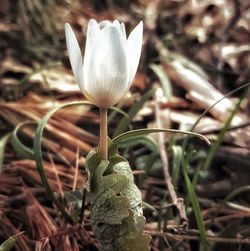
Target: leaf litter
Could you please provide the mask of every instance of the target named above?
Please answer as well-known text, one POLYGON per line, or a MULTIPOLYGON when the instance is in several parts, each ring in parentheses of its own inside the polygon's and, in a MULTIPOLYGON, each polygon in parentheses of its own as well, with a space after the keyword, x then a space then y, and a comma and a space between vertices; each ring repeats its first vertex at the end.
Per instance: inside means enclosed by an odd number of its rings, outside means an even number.
MULTIPOLYGON (((118 19, 131 28, 143 18, 145 27, 143 52, 140 67, 131 90, 132 98, 121 104, 120 108, 126 112, 152 87, 163 88, 161 80, 148 66, 153 63, 167 76, 172 89, 170 99, 162 98, 158 100, 153 97, 145 102, 143 109, 137 110, 127 128, 139 129, 154 126, 159 117, 164 128, 189 130, 202 112, 229 92, 243 86, 249 81, 249 26, 247 19, 250 6, 246 1, 235 0, 227 1, 157 1, 145 0, 118 2, 120 1, 61 1, 60 5, 55 0, 45 1, 37 5, 31 1, 25 0, 22 6, 6 1, 0 2, 0 10, 2 18, 0 22, 0 91, 1 95, 0 112, 0 129, 1 139, 21 123, 32 120, 37 124, 47 112, 57 106, 72 101, 84 100, 73 79, 66 53, 63 29, 65 21, 72 23, 76 29, 78 38, 84 40, 86 24, 91 17, 98 20, 111 19, 118 19), (155 111, 156 101, 159 107, 156 116, 155 111)), ((69 224, 49 199, 43 186, 34 161, 23 156, 15 150, 11 142, 1 144, 1 151, 3 162, 0 177, 0 244, 9 237, 24 231, 17 239, 14 250, 98 250, 99 246, 91 230, 88 197, 84 199, 83 221, 79 221, 87 174, 85 168, 85 156, 98 142, 98 113, 94 107, 76 106, 57 112, 48 122, 42 141, 43 156, 46 175, 53 190, 76 221, 74 225, 69 224), (77 194, 72 194, 72 190, 76 190, 77 194)), ((196 171, 199 178, 194 188, 200 206, 210 250, 247 250, 249 246, 249 207, 250 199, 248 194, 250 157, 249 90, 242 101, 240 111, 234 116, 233 121, 214 157, 208 170, 202 170, 202 165, 210 147, 199 141, 191 139, 187 151, 189 155, 188 174, 193 184, 196 171), (239 193, 232 197, 228 195, 239 189, 239 193)), ((182 218, 167 188, 162 166, 168 162, 171 176, 173 174, 172 163, 177 158, 170 148, 182 145, 184 136, 179 135, 175 137, 165 135, 165 142, 161 142, 161 150, 165 147, 167 162, 161 161, 159 152, 147 147, 146 141, 142 139, 140 145, 123 145, 121 150, 129 160, 145 202, 144 213, 147 219, 145 233, 152 235, 151 246, 152 250, 181 250, 182 246, 189 250, 199 250, 200 233, 198 229, 182 175, 178 169, 174 189, 178 199, 183 199, 188 222, 183 226, 182 218)), ((194 131, 206 135, 213 144, 234 106, 236 100, 247 87, 226 97, 208 113, 204 115, 194 131)), ((16 135, 25 146, 32 148, 36 124, 25 127, 16 135)), ((110 136, 124 116, 116 112, 110 123, 110 136)))

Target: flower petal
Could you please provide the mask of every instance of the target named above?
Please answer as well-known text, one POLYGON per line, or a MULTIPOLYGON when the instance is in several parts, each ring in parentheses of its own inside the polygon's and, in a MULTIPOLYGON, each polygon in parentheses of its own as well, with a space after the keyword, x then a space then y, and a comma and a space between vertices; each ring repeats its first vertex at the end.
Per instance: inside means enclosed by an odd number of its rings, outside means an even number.
POLYGON ((114 20, 112 24, 116 27, 121 30, 122 35, 126 38, 126 34, 125 27, 124 23, 119 23, 119 21, 118 20, 114 20))
POLYGON ((99 23, 100 30, 101 29, 105 28, 104 27, 112 25, 112 23, 110 21, 106 20, 102 21, 99 23))
POLYGON ((130 87, 135 76, 138 66, 141 53, 143 36, 143 22, 141 21, 134 29, 130 34, 128 38, 127 44, 128 48, 128 59, 130 68, 129 71, 129 79, 128 88, 130 87))
POLYGON ((87 51, 88 53, 90 49, 94 42, 95 37, 99 34, 100 30, 101 31, 99 26, 97 22, 95 21, 97 20, 91 19, 88 24, 86 37, 85 54, 85 56, 87 51))
POLYGON ((118 28, 119 30, 120 28, 120 24, 118 20, 114 20, 112 24, 114 26, 118 28))
POLYGON ((76 80, 81 89, 83 88, 83 76, 82 61, 82 57, 80 48, 75 35, 71 27, 67 22, 65 25, 65 31, 67 48, 72 69, 76 80))
POLYGON ((96 105, 100 107, 109 107, 117 103, 126 90, 128 78, 128 65, 126 53, 126 41, 119 28, 113 25, 106 27, 102 29, 100 34, 95 40, 93 45, 91 54, 89 60, 88 69, 84 69, 88 72, 88 76, 85 78, 86 88, 87 90, 92 96, 95 100, 96 105))
POLYGON ((121 23, 120 28, 124 37, 126 38, 124 39, 128 39, 126 37, 126 32, 124 23, 121 23))
POLYGON ((86 39, 85 51, 84 55, 83 66, 84 75, 86 75, 89 73, 85 70, 89 67, 87 65, 89 62, 88 58, 91 53, 95 38, 100 32, 101 31, 99 26, 95 19, 91 19, 88 24, 86 39))

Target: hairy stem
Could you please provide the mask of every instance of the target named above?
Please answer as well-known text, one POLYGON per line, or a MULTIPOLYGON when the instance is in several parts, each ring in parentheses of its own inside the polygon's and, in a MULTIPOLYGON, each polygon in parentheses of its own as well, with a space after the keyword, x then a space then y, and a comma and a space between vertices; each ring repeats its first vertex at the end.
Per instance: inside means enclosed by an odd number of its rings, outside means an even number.
POLYGON ((107 131, 107 108, 100 108, 100 142, 99 144, 100 156, 102 160, 107 160, 108 156, 107 149, 107 136, 108 138, 107 131))

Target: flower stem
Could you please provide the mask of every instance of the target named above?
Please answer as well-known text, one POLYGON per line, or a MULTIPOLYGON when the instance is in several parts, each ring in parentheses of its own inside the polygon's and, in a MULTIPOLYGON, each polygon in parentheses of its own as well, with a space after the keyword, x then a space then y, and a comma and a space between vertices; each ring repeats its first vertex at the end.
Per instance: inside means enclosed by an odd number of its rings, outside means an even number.
POLYGON ((106 160, 108 159, 107 142, 107 136, 108 138, 107 129, 107 108, 100 108, 100 143, 99 141, 100 156, 102 160, 106 160))

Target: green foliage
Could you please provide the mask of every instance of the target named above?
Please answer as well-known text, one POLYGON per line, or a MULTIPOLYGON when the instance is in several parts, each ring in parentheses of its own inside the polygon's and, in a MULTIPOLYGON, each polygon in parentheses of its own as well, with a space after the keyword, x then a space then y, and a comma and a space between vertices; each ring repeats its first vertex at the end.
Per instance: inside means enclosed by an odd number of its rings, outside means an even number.
POLYGON ((134 117, 135 117, 139 110, 142 108, 146 101, 148 101, 153 95, 155 91, 154 89, 151 89, 143 95, 138 102, 135 103, 130 109, 127 115, 129 115, 124 117, 123 118, 119 123, 117 126, 113 136, 115 137, 116 136, 124 132, 129 126, 129 125, 134 117))
POLYGON ((14 246, 18 238, 18 236, 22 234, 23 232, 20 233, 15 235, 13 235, 11 236, 0 245, 0 251, 10 251, 14 246))
POLYGON ((52 116, 61 109, 68 107, 79 105, 92 105, 88 102, 84 102, 86 101, 81 102, 77 101, 78 102, 73 102, 64 104, 57 107, 48 112, 39 123, 37 127, 33 144, 34 155, 37 167, 37 169, 41 178, 41 180, 51 200, 55 203, 57 207, 60 211, 70 223, 74 224, 74 219, 69 215, 65 209, 65 205, 62 204, 59 199, 57 199, 53 192, 52 188, 51 188, 46 175, 45 170, 44 172, 42 153, 42 136, 45 129, 47 123, 52 116))
POLYGON ((83 194, 81 190, 77 190, 73 191, 66 191, 64 195, 65 197, 66 203, 68 204, 75 203, 77 204, 82 201, 82 198, 83 194))
POLYGON ((2 168, 4 157, 5 148, 10 137, 10 134, 8 133, 6 134, 2 137, 0 139, 0 173, 2 170, 2 168))
POLYGON ((200 206, 193 186, 188 175, 187 166, 188 165, 187 160, 183 159, 182 160, 182 169, 185 183, 188 194, 189 199, 191 202, 193 208, 196 221, 200 234, 201 241, 202 246, 202 250, 207 250, 208 240, 207 242, 206 232, 205 225, 204 227, 200 206))
POLYGON ((86 167, 89 173, 88 186, 92 201, 91 205, 92 227, 95 234, 102 246, 102 250, 112 251, 113 250, 126 251, 149 250, 149 246, 150 236, 143 234, 145 219, 142 212, 142 204, 140 191, 135 184, 132 172, 128 162, 122 157, 117 154, 115 143, 110 142, 109 149, 109 161, 101 161, 98 151, 95 149, 89 153, 86 159, 86 167))
POLYGON ((173 182, 173 184, 175 187, 178 183, 179 174, 179 170, 181 165, 182 155, 182 148, 180 146, 174 145, 170 147, 173 153, 172 170, 172 174, 171 174, 173 182))
POLYGON ((162 86, 163 91, 164 95, 167 99, 169 101, 171 100, 172 96, 172 89, 170 80, 167 75, 165 70, 164 69, 161 65, 151 64, 150 67, 157 76, 159 79, 162 86))
POLYGON ((250 189, 250 185, 246 185, 248 186, 242 186, 234 190, 227 195, 221 203, 221 206, 228 202, 228 201, 232 200, 232 199, 240 194, 246 192, 244 193, 249 193, 250 189))
POLYGON ((139 145, 143 145, 144 146, 153 152, 158 152, 158 149, 157 142, 154 140, 155 139, 149 136, 145 136, 141 135, 139 136, 134 136, 133 138, 129 138, 125 139, 119 144, 119 148, 129 148, 134 147, 139 145))
POLYGON ((16 241, 16 238, 12 236, 10 237, 5 241, 1 244, 0 249, 0 251, 7 251, 11 250, 14 246, 16 241))
POLYGON ((244 92, 243 94, 239 99, 234 109, 230 114, 228 118, 218 136, 217 139, 213 145, 208 153, 206 160, 204 164, 203 169, 206 170, 208 169, 216 153, 224 138, 226 133, 228 130, 235 115, 238 111, 240 108, 241 103, 245 94, 244 92))
POLYGON ((20 156, 24 158, 30 159, 34 159, 34 154, 33 150, 29 148, 22 143, 18 137, 18 132, 22 131, 21 130, 29 125, 31 125, 35 124, 35 122, 27 121, 25 122, 23 122, 17 125, 12 134, 11 141, 13 147, 20 156))
POLYGON ((130 138, 132 138, 143 135, 147 135, 153 133, 165 132, 168 133, 185 134, 198 137, 203 140, 208 144, 210 144, 209 140, 204 136, 201 134, 193 132, 180 130, 172 129, 153 128, 149 128, 151 129, 140 129, 129 131, 128 131, 117 136, 113 139, 113 142, 118 144, 125 140, 127 140, 130 138))
MULTIPOLYGON (((220 102, 224 99, 228 97, 245 88, 248 88, 250 86, 250 82, 247 83, 237 88, 223 96, 222 98, 218 100, 213 104, 210 106, 203 112, 192 126, 190 130, 190 132, 193 132, 196 127, 204 116, 214 107, 220 102)), ((183 150, 185 150, 187 146, 189 138, 188 136, 183 142, 182 146, 183 150)), ((231 114, 228 119, 230 120, 230 117, 233 115, 231 114)), ((229 122, 228 120, 227 124, 229 122)))

